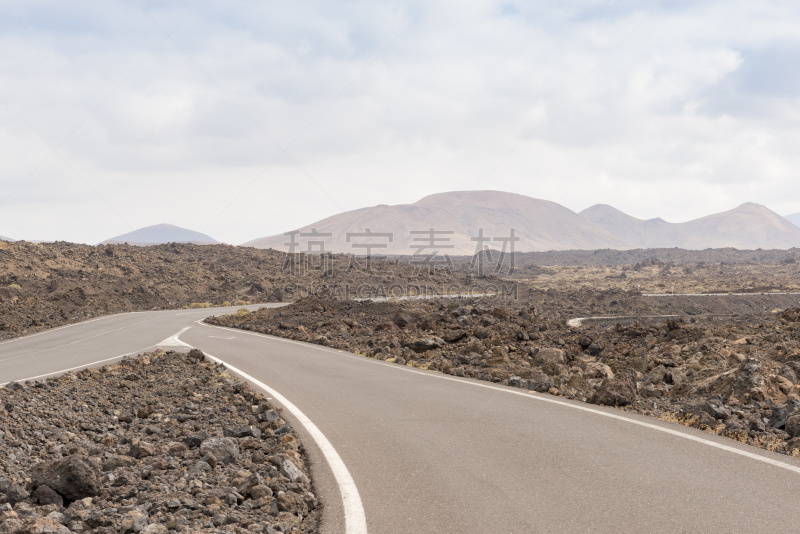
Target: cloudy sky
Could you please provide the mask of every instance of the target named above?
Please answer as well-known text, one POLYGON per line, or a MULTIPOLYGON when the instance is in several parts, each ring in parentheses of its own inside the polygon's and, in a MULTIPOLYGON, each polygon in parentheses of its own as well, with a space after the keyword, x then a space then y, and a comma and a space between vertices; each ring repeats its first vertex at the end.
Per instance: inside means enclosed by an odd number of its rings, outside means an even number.
POLYGON ((0 2, 0 234, 15 238, 95 242, 161 221, 199 230, 232 244, 288 230, 345 210, 380 204, 410 203, 434 192, 481 189, 510 191, 558 202, 577 212, 596 203, 609 203, 637 217, 683 221, 732 208, 746 201, 761 203, 781 214, 800 212, 800 101, 800 7, 785 2, 581 1, 537 2, 426 0, 405 1, 251 2, 235 0, 67 2, 0 2))

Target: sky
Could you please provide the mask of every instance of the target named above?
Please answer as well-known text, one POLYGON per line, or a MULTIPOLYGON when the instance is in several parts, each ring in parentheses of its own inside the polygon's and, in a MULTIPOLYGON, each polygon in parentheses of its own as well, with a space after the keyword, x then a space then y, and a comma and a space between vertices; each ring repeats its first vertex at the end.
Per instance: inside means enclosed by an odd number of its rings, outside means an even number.
POLYGON ((681 222, 756 201, 783 215, 800 212, 800 128, 800 6, 785 2, 579 1, 508 2, 435 0, 407 1, 252 2, 233 0, 82 2, 0 2, 0 235, 21 239, 93 243, 163 221, 206 233, 218 240, 235 244, 297 228, 342 211, 381 204, 412 203, 427 195, 443 191, 502 190, 550 200, 577 211, 598 203, 610 204, 634 216, 681 222))

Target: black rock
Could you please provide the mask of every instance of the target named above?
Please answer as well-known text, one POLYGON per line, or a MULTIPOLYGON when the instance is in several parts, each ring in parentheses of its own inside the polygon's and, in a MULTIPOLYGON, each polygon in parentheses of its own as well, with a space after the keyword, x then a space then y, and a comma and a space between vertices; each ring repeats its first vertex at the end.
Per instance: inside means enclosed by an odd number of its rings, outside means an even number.
POLYGON ((280 436, 284 434, 288 433, 292 431, 291 427, 287 425, 285 425, 274 431, 275 436, 280 436))
POLYGON ((201 454, 205 454, 212 453, 219 463, 225 464, 237 461, 239 457, 240 451, 237 443, 231 438, 222 437, 224 438, 210 438, 202 442, 200 448, 201 454))
POLYGON ((541 393, 545 393, 549 391, 553 386, 553 381, 551 377, 545 373, 539 373, 537 376, 530 380, 528 387, 530 391, 535 391, 541 393))
POLYGON ((784 429, 789 415, 785 405, 781 405, 774 408, 771 415, 769 422, 769 426, 778 429, 784 429))
POLYGON ((748 428, 752 431, 763 432, 765 431, 765 427, 763 422, 761 420, 757 419, 751 419, 748 424, 748 428))
POLYGON ((637 388, 635 372, 630 372, 624 373, 620 373, 613 378, 604 380, 599 389, 591 397, 590 402, 594 404, 612 406, 624 406, 633 402, 637 395, 637 388))
POLYGON ((253 426, 244 426, 236 429, 232 431, 232 436, 237 438, 252 437, 259 439, 261 436, 261 431, 257 428, 253 426))
POLYGON ((701 410, 706 413, 718 420, 727 420, 730 416, 730 412, 719 399, 710 399, 702 405, 701 410))
POLYGON ((73 455, 64 459, 37 464, 32 469, 32 477, 34 489, 44 485, 48 486, 63 497, 67 502, 95 496, 100 492, 100 479, 98 475, 98 470, 86 456, 73 455))
POLYGON ((2 495, 4 501, 13 505, 28 498, 29 494, 25 489, 13 483, 10 479, 2 478, 0 481, 0 495, 2 495))
POLYGON ((200 446, 204 440, 209 439, 210 435, 204 431, 200 431, 188 435, 184 438, 183 442, 190 448, 195 448, 200 446))
POLYGON ((205 356, 203 352, 197 349, 191 349, 187 356, 190 360, 197 363, 205 361, 205 356))
POLYGON ((265 411, 260 414, 259 419, 263 422, 271 423, 269 422, 277 421, 280 417, 276 412, 272 411, 265 411))
POLYGON ((600 341, 597 341, 590 344, 587 350, 592 356, 597 356, 602 353, 605 348, 604 344, 600 341))
POLYGON ((31 495, 40 505, 54 504, 60 507, 64 505, 64 501, 61 495, 60 495, 48 486, 43 484, 38 487, 31 495))

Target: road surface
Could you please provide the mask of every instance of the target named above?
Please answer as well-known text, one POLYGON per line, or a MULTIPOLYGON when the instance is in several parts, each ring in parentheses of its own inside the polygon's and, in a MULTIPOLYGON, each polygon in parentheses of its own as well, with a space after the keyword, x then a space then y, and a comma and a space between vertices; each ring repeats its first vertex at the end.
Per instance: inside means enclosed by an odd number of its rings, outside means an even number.
POLYGON ((269 387, 268 395, 293 406, 284 413, 300 434, 310 455, 317 494, 325 504, 323 532, 375 533, 684 532, 797 532, 800 524, 800 460, 755 449, 724 438, 640 416, 492 384, 411 369, 323 347, 201 324, 199 320, 220 310, 209 309, 134 313, 107 317, 0 344, 0 383, 48 375, 67 369, 109 363, 103 360, 160 346, 166 348, 197 347, 269 387), (347 476, 354 486, 340 491, 347 476), (331 467, 334 455, 341 462, 331 467))

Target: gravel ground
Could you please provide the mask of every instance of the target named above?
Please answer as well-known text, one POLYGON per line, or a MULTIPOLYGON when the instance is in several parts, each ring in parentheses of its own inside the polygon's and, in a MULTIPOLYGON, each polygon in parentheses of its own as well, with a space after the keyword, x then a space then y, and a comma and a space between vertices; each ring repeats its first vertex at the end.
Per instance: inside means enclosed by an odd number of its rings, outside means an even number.
POLYGON ((189 354, 160 351, 125 360, 118 365, 69 373, 57 378, 24 384, 11 383, 0 392, 0 534, 41 532, 154 533, 210 531, 217 532, 316 532, 321 506, 315 497, 302 444, 290 426, 281 418, 281 409, 228 374, 224 366, 208 361, 200 351, 192 350, 189 354))

